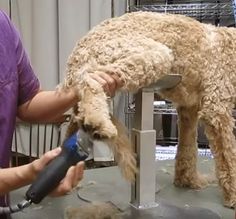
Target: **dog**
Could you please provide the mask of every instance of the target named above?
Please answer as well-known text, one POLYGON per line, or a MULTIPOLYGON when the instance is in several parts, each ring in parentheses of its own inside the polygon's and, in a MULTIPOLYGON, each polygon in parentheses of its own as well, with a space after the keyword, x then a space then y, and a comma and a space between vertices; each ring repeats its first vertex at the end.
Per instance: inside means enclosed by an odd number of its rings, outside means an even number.
POLYGON ((135 153, 123 128, 114 121, 109 112, 108 97, 99 83, 89 76, 100 71, 110 74, 117 74, 124 83, 121 91, 137 92, 142 88, 154 83, 163 76, 170 74, 177 74, 182 76, 182 80, 176 87, 160 91, 160 95, 174 103, 178 114, 178 129, 179 133, 178 148, 176 156, 174 182, 176 186, 198 189, 206 186, 208 182, 197 170, 197 130, 199 119, 204 123, 206 135, 209 141, 211 150, 215 160, 216 168, 216 175, 223 192, 225 206, 233 207, 236 203, 236 146, 235 137, 233 133, 234 123, 232 112, 235 102, 236 72, 236 32, 235 28, 218 27, 208 24, 204 24, 183 15, 166 14, 153 12, 133 12, 114 18, 106 20, 95 27, 77 43, 68 60, 65 81, 60 85, 62 89, 75 89, 80 100, 74 107, 74 118, 68 129, 67 135, 83 127, 92 137, 106 140, 113 148, 118 165, 127 179, 133 180, 137 171, 135 153))

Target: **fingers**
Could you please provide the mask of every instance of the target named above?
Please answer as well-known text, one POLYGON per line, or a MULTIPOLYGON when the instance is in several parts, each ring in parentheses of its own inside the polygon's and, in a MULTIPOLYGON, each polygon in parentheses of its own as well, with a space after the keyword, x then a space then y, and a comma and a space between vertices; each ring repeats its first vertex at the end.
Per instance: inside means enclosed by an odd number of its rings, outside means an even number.
POLYGON ((123 83, 119 76, 111 73, 112 74, 108 74, 100 71, 96 71, 96 74, 91 74, 91 77, 95 80, 99 82, 102 86, 107 95, 112 97, 114 96, 117 89, 123 86, 123 83))
POLYGON ((55 197, 61 196, 66 194, 72 190, 73 188, 72 181, 73 183, 73 178, 74 178, 73 174, 75 170, 75 167, 73 166, 71 167, 70 167, 65 177, 61 182, 56 189, 54 189, 52 193, 51 192, 50 196, 55 197))
POLYGON ((84 162, 79 162, 78 164, 69 168, 65 177, 61 182, 59 185, 50 195, 54 197, 61 196, 66 194, 72 190, 73 188, 77 186, 79 181, 83 178, 84 168, 84 162))
POLYGON ((78 183, 82 180, 84 172, 84 162, 80 162, 76 165, 75 172, 76 170, 76 174, 74 176, 74 181, 73 185, 74 187, 78 185, 78 183))
POLYGON ((57 156, 59 155, 61 151, 61 147, 58 147, 54 149, 50 151, 49 151, 42 156, 41 158, 34 161, 32 163, 34 170, 36 173, 40 172, 47 164, 57 156))
POLYGON ((110 90, 109 83, 105 80, 107 79, 105 79, 99 75, 97 74, 91 74, 91 77, 99 83, 103 88, 106 93, 106 94, 110 96, 110 90))
POLYGON ((119 76, 115 74, 111 74, 110 76, 116 81, 116 86, 117 84, 116 88, 119 88, 123 86, 124 84, 124 80, 123 82, 119 76))

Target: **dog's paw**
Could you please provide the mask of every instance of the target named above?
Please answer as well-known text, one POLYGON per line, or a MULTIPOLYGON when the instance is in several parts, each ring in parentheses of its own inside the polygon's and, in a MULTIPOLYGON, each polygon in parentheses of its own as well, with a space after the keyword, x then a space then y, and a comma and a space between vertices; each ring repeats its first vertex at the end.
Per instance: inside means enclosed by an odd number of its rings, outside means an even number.
POLYGON ((224 206, 228 208, 235 209, 236 205, 236 199, 234 198, 230 199, 224 199, 224 206))
POLYGON ((89 133, 92 138, 97 140, 110 139, 111 139, 117 136, 117 130, 116 128, 110 120, 106 121, 94 122, 92 122, 87 119, 86 119, 79 122, 81 127, 85 132, 89 133))
POLYGON ((228 208, 235 209, 236 205, 236 200, 228 200, 226 201, 226 199, 224 202, 224 206, 228 208))
MULTIPOLYGON (((223 187, 224 206, 230 208, 236 208, 236 195, 234 191, 230 190, 225 190, 223 187)), ((232 187, 231 188, 232 190, 232 187)))
POLYGON ((174 185, 175 185, 179 187, 186 187, 194 189, 200 189, 204 188, 209 184, 206 175, 201 175, 198 173, 196 174, 192 174, 186 175, 188 174, 177 175, 175 176, 174 185))

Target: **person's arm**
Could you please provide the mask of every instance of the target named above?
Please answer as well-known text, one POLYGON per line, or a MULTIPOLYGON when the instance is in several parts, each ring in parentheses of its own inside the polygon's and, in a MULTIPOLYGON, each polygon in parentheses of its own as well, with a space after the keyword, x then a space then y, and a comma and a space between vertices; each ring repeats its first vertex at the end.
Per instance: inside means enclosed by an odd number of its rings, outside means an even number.
POLYGON ((33 181, 34 180, 36 175, 31 164, 26 164, 28 165, 18 166, 20 167, 8 168, 0 169, 0 195, 2 195, 8 193, 8 192, 26 185, 33 181))
MULTIPOLYGON (((45 153, 41 158, 34 161, 32 163, 17 167, 0 169, 0 195, 5 194, 13 190, 29 184, 33 182, 36 178, 39 172, 43 170, 46 165, 62 151, 60 147, 45 153)), ((59 185, 53 192, 51 195, 56 196, 63 195, 72 190, 73 187, 76 186, 83 176, 83 162, 81 162, 76 165, 71 167, 67 172, 65 177, 59 185)))
MULTIPOLYGON (((53 120, 59 117, 69 109, 75 105, 79 100, 72 88, 72 91, 63 91, 63 90, 59 92, 55 91, 40 91, 31 99, 18 107, 18 114, 17 116, 21 119, 25 121, 32 122, 48 122, 53 120)), ((92 78, 100 83, 104 89, 107 94, 111 96, 114 96, 116 90, 122 86, 122 82, 117 75, 113 75, 111 76, 105 73, 101 72, 97 74, 91 74, 92 78)))
POLYGON ((21 120, 31 122, 49 122, 59 117, 78 102, 78 98, 76 96, 75 92, 71 91, 59 91, 61 92, 53 91, 39 91, 32 99, 23 104, 18 107, 18 113, 17 115, 21 120))

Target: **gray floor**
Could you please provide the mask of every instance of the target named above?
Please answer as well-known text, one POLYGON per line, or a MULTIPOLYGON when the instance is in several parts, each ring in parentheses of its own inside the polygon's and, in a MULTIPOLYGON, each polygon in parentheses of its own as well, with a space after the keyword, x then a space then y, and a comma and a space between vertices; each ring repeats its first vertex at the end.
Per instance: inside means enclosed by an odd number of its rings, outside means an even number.
MULTIPOLYGON (((213 183, 206 188, 201 190, 194 190, 177 188, 172 184, 173 176, 174 160, 167 161, 158 161, 156 165, 156 170, 157 194, 156 192, 157 203, 164 202, 178 207, 201 208, 209 209, 220 215, 222 219, 234 219, 234 210, 223 207, 223 206, 221 193, 216 183, 213 183)), ((109 168, 94 169, 85 171, 85 176, 82 183, 83 187, 80 191, 80 195, 85 198, 94 201, 110 201, 123 210, 124 210, 129 206, 130 194, 130 187, 128 183, 123 180, 117 167, 107 167, 109 168)), ((55 217, 56 218, 63 218, 64 212, 67 207, 76 207, 84 203, 80 200, 78 198, 75 190, 74 192, 64 197, 58 198, 47 198, 43 200, 43 202, 37 205, 33 205, 24 211, 13 215, 13 219, 37 219, 42 218, 47 219, 55 217)), ((214 170, 213 161, 208 158, 199 158, 199 167, 202 172, 213 178, 214 174, 214 170)), ((11 194, 12 203, 16 203, 22 200, 27 188, 23 188, 22 190, 17 190, 11 194)))

